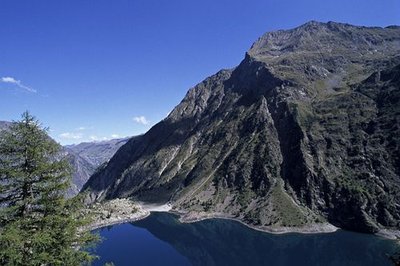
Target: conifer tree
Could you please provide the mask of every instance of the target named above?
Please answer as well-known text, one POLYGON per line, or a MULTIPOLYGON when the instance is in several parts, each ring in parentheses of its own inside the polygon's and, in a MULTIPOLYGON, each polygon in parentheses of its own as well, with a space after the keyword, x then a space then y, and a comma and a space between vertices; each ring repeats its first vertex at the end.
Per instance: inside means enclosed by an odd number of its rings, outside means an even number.
POLYGON ((9 129, 2 132, 0 136, 0 265, 76 265, 89 264, 93 257, 83 248, 95 240, 95 236, 80 229, 89 221, 83 217, 81 210, 82 205, 79 198, 66 199, 65 195, 70 183, 70 168, 67 161, 63 157, 59 145, 47 135, 47 129, 42 127, 40 123, 28 112, 22 114, 22 120, 14 123, 9 129))

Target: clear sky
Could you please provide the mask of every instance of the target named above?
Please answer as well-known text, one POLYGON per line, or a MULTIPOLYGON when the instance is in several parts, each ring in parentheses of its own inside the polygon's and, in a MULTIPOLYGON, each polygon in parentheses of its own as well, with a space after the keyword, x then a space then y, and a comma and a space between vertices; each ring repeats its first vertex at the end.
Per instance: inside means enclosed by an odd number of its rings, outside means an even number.
POLYGON ((62 1, 46 0, 0 0, 0 120, 16 120, 24 110, 29 110, 51 129, 51 137, 64 144, 143 133, 160 120, 183 98, 187 90, 205 78, 221 69, 234 67, 242 60, 246 51, 257 38, 267 31, 296 27, 310 20, 344 22, 359 25, 387 26, 400 23, 400 0, 272 0, 257 1, 213 0, 139 0, 66 0, 62 1))

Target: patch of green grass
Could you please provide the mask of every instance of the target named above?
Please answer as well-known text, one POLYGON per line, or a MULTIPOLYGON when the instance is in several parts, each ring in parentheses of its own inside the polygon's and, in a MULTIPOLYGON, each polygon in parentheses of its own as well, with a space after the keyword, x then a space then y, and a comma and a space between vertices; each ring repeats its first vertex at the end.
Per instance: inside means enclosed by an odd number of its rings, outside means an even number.
POLYGON ((288 106, 294 114, 296 119, 299 124, 300 125, 307 129, 307 130, 311 128, 316 120, 316 117, 311 106, 307 104, 301 104, 301 102, 296 102, 298 103, 292 103, 288 106))
POLYGON ((304 214, 301 210, 300 207, 295 204, 291 198, 283 189, 283 184, 278 183, 272 188, 271 194, 272 202, 278 214, 281 219, 281 226, 299 226, 304 225, 307 220, 304 214))
POLYGON ((256 195, 253 191, 246 187, 239 193, 237 200, 240 205, 241 205, 243 210, 245 209, 254 197, 256 197, 256 195))

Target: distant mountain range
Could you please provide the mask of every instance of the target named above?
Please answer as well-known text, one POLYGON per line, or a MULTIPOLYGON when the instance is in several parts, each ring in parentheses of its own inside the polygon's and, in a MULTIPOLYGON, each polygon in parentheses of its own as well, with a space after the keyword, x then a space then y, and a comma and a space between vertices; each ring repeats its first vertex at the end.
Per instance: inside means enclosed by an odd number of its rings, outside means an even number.
POLYGON ((105 163, 114 155, 117 150, 129 140, 129 138, 122 138, 120 139, 115 139, 103 141, 89 142, 84 142, 79 144, 73 145, 68 145, 63 147, 63 150, 66 154, 73 168, 72 185, 69 193, 73 195, 77 194, 90 177, 96 170, 100 166, 105 163))
POLYGON ((175 209, 186 211, 225 214, 255 226, 299 226, 326 221, 342 228, 365 232, 375 232, 383 228, 400 228, 400 27, 362 27, 333 22, 323 23, 312 21, 294 29, 266 33, 254 43, 242 62, 234 69, 222 70, 189 90, 182 102, 163 120, 138 139, 130 139, 104 167, 93 175, 84 187, 90 194, 92 201, 122 197, 130 197, 151 202, 172 202, 175 209))
POLYGON ((5 130, 9 128, 12 124, 11 122, 4 121, 0 121, 0 131, 3 130, 5 130))
POLYGON ((63 146, 67 149, 72 151, 86 160, 93 166, 97 167, 109 160, 119 148, 127 142, 130 138, 121 138, 117 139, 113 139, 104 141, 88 142, 84 142, 79 144, 63 146))
MULTIPOLYGON (((70 163, 73 169, 72 176, 72 182, 71 187, 68 192, 68 195, 72 196, 77 194, 89 178, 101 164, 103 164, 109 160, 119 148, 127 142, 130 138, 123 138, 121 139, 115 139, 97 142, 87 142, 74 145, 69 145, 62 147, 62 155, 66 156, 70 163)), ((0 121, 0 130, 7 130, 12 124, 12 122, 0 121)))

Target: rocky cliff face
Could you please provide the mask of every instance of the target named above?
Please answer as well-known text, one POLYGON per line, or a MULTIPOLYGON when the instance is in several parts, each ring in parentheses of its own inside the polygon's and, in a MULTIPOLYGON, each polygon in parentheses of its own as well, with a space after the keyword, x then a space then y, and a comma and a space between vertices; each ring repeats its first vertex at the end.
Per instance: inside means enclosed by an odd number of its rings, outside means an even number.
POLYGON ((80 190, 90 177, 95 171, 97 167, 84 158, 72 150, 62 146, 62 156, 65 156, 71 166, 72 170, 71 177, 71 185, 67 192, 68 196, 74 196, 79 193, 80 190))
POLYGON ((63 146, 63 151, 67 157, 73 169, 72 176, 72 182, 71 187, 69 190, 69 195, 76 195, 94 172, 95 172, 97 168, 108 161, 115 153, 118 149, 128 141, 128 137, 123 139, 114 139, 105 141, 95 142, 86 142, 74 145, 63 146))
POLYGON ((84 188, 89 190, 92 200, 131 197, 146 201, 172 202, 177 209, 222 213, 239 218, 250 224, 264 226, 300 226, 305 224, 326 221, 343 228, 366 232, 374 232, 383 227, 400 228, 400 165, 399 161, 400 123, 400 27, 377 28, 361 27, 331 22, 327 23, 310 22, 294 29, 267 33, 254 43, 239 66, 232 70, 223 70, 189 90, 182 102, 163 120, 138 139, 131 140, 118 151, 105 167, 92 176, 84 188))

